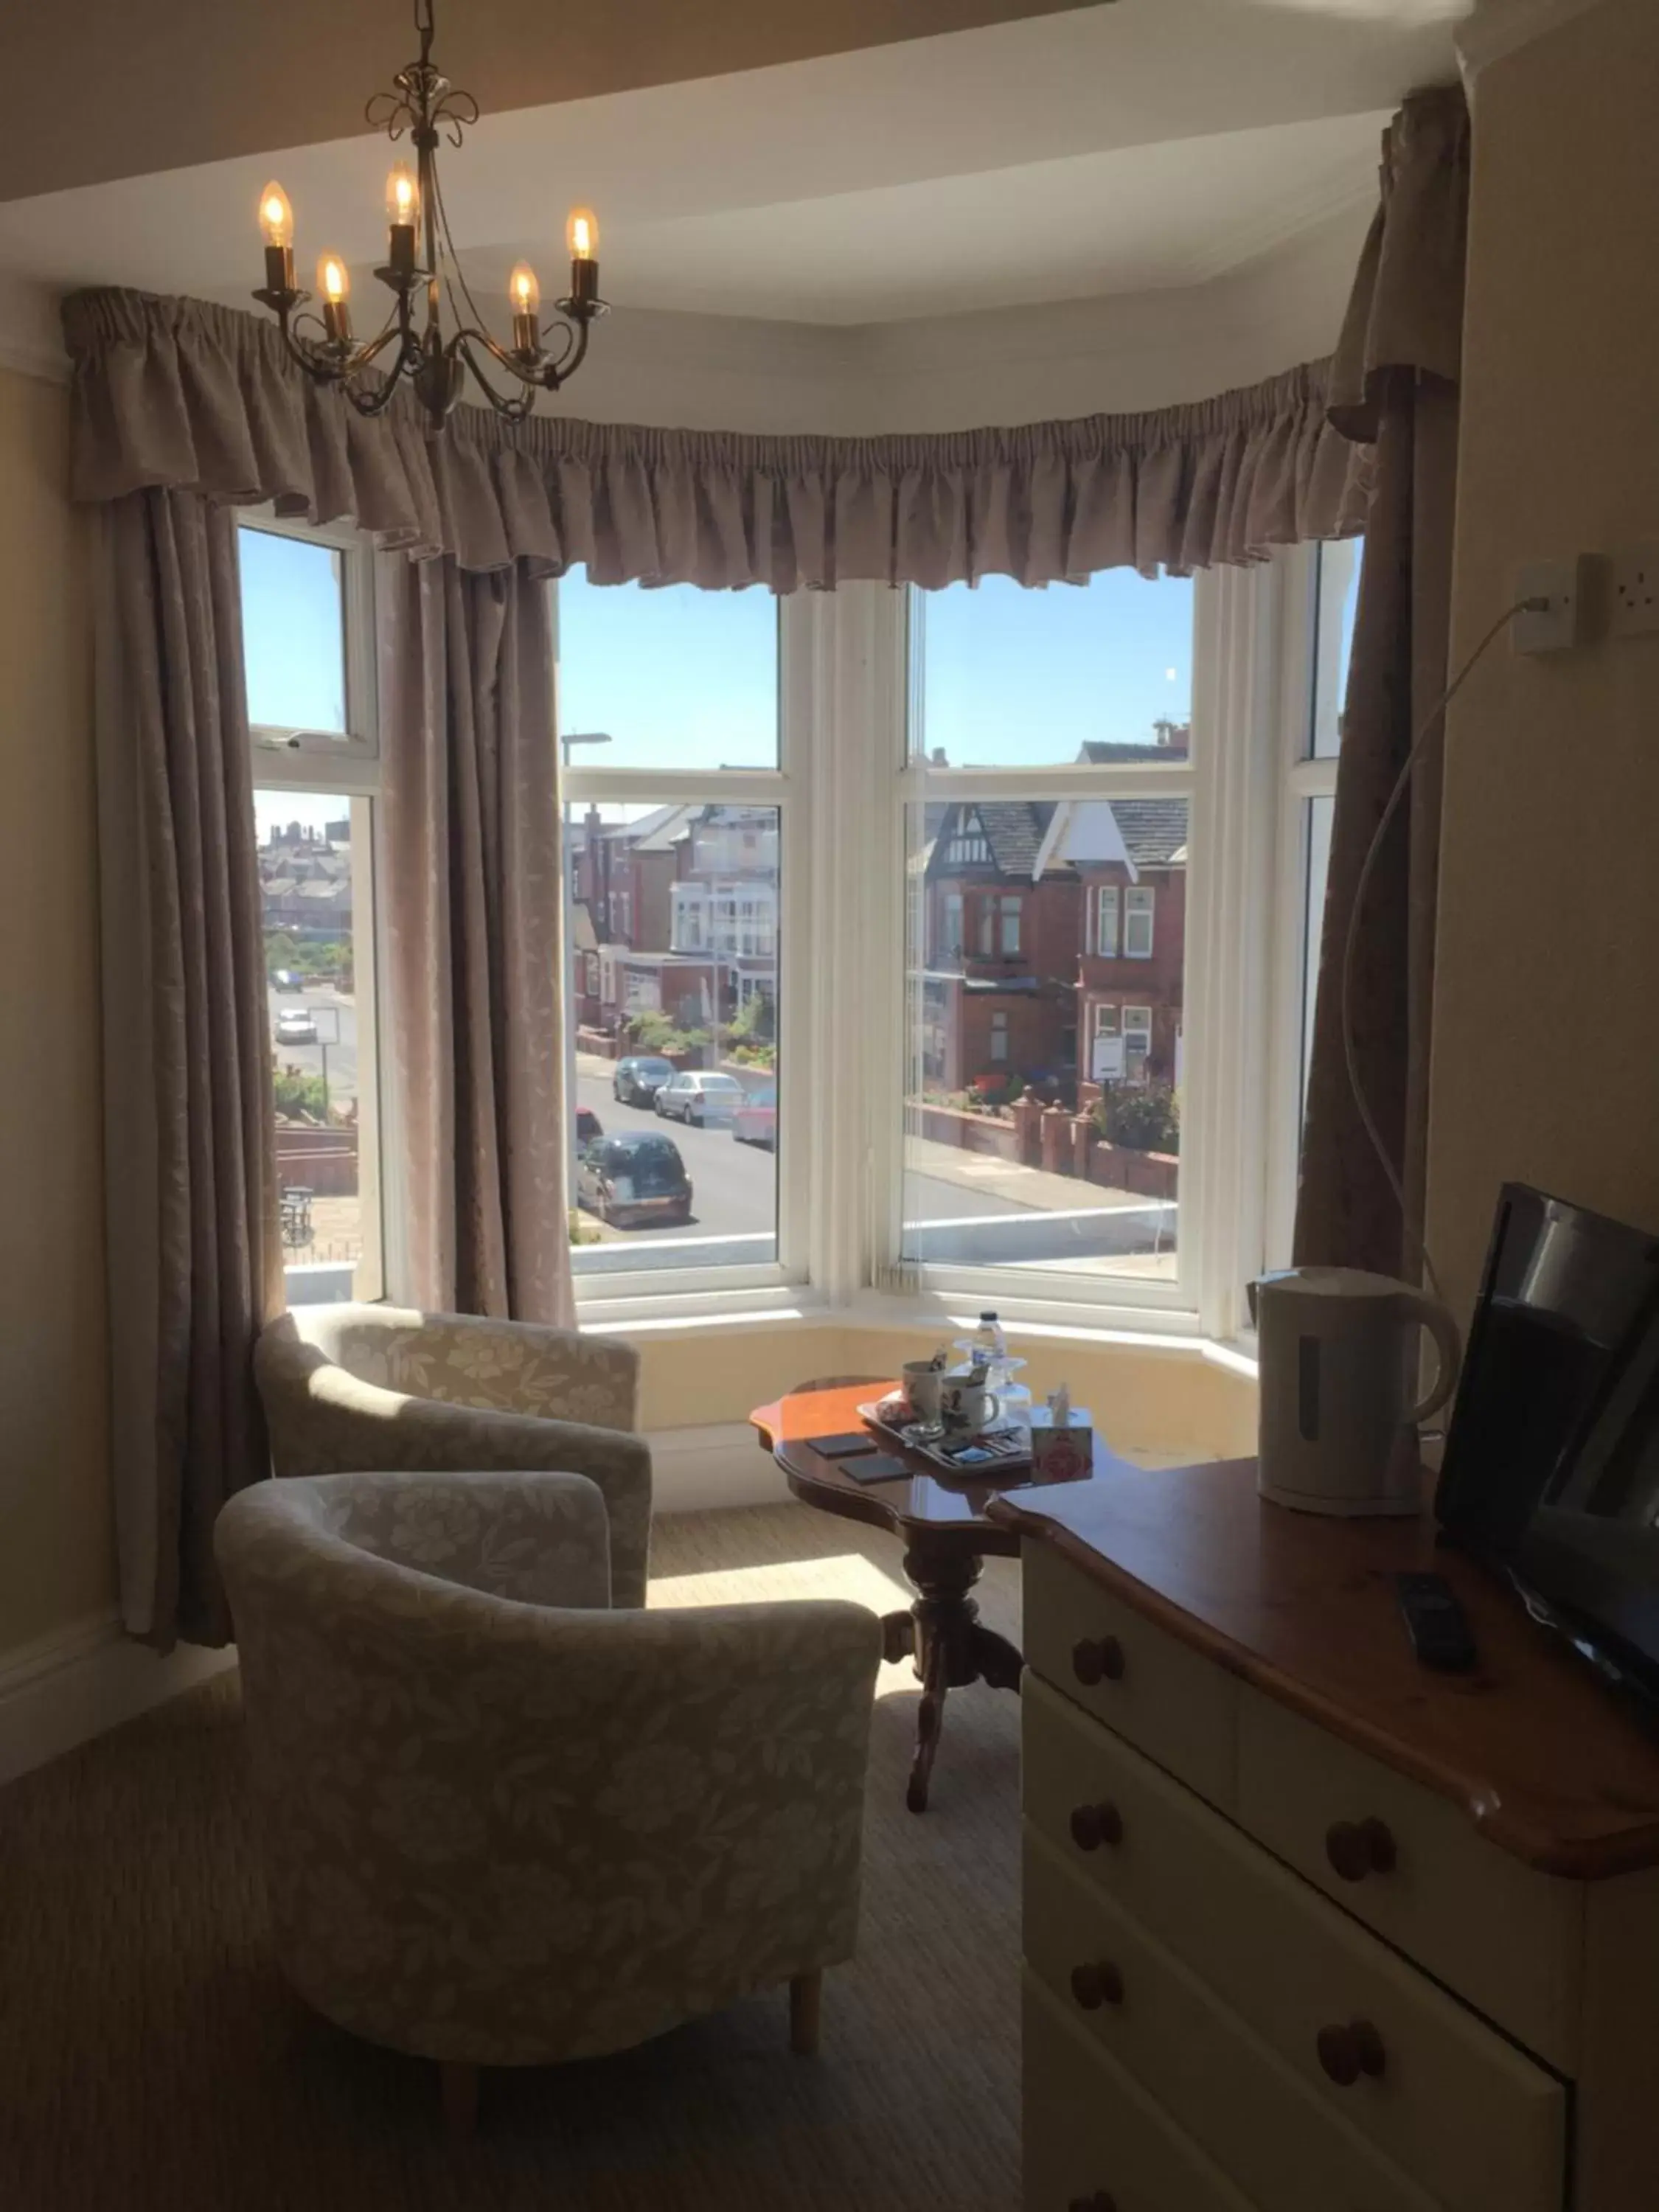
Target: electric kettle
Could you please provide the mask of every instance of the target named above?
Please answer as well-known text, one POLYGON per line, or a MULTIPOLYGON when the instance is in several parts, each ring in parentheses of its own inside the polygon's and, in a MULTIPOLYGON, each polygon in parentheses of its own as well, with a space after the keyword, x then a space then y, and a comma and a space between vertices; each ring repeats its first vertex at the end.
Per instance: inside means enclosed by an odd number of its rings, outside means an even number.
POLYGON ((1406 1284, 1376 1273, 1337 1267, 1299 1267, 1267 1274, 1249 1286, 1249 1303, 1259 1335, 1259 1492, 1277 1503, 1304 1510, 1339 1516, 1416 1514, 1423 1503, 1418 1424, 1447 1402, 1456 1377, 1461 1347, 1455 1322, 1443 1305, 1406 1284), (1432 1387, 1418 1399, 1419 1330, 1424 1327, 1434 1338, 1439 1361, 1432 1387))

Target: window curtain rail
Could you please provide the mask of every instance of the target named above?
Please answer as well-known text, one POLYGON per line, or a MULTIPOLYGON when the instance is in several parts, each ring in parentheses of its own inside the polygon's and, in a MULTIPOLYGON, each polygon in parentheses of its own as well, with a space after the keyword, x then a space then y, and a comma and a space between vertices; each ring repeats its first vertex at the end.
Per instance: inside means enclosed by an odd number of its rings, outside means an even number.
POLYGON ((526 563, 534 577, 585 563, 592 580, 792 591, 859 579, 933 587, 1000 573, 1030 586, 1077 580, 1116 565, 1178 572, 1263 559, 1277 546, 1363 528, 1369 458, 1328 423, 1329 363, 1301 364, 1260 385, 1159 410, 952 434, 860 439, 755 435, 599 425, 547 416, 507 426, 485 410, 464 405, 433 440, 415 402, 402 394, 381 418, 362 420, 339 393, 315 386, 287 358, 273 325, 247 313, 198 301, 102 289, 70 296, 63 313, 76 378, 73 489, 79 499, 104 502, 143 488, 190 489, 222 503, 274 501, 280 514, 358 523, 382 546, 427 557, 447 554, 474 573, 526 563))

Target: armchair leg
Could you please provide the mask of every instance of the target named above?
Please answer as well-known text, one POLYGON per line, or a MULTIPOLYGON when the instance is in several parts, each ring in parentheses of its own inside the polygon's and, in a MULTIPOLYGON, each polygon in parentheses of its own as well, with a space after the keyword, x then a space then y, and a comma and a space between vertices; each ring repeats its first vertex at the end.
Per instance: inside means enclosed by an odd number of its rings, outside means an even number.
POLYGON ((440 2063, 441 2101, 447 2133, 453 2142, 470 2140, 477 2125, 479 2091, 479 2069, 473 2064, 440 2063))
POLYGON ((822 1970, 794 1976, 790 1981, 790 2040, 792 2051, 799 2056, 816 2056, 819 2046, 822 1983, 822 1970))

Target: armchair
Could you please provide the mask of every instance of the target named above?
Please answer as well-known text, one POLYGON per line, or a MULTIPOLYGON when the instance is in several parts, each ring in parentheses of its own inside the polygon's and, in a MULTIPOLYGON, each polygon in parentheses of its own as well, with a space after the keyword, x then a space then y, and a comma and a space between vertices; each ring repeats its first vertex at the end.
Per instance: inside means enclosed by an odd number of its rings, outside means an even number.
POLYGON ((640 1613, 608 1607, 608 1516, 596 1485, 571 1473, 404 1474, 374 1472, 257 1484, 232 1498, 216 1522, 216 1545, 237 1624, 247 1735, 279 1953, 288 1978, 316 2009, 367 2039, 439 2061, 451 2121, 469 2121, 479 2066, 536 2063, 612 2051, 787 1979, 796 2048, 812 2047, 821 1970, 851 1955, 858 1911, 863 1787, 880 1627, 862 1607, 817 1600, 640 1613))
POLYGON ((255 1372, 267 1419, 276 1473, 283 1477, 367 1470, 551 1470, 584 1474, 600 1489, 608 1514, 613 1601, 623 1607, 644 1603, 649 1540, 651 1473, 648 1447, 632 1431, 636 1418, 639 1355, 623 1343, 545 1327, 373 1305, 343 1305, 291 1310, 264 1329, 255 1352, 255 1372))

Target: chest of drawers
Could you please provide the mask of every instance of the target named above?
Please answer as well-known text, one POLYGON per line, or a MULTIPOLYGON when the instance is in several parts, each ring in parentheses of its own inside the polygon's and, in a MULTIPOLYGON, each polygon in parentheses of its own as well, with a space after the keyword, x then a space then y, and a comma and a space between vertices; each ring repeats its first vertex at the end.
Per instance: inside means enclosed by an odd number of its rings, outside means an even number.
POLYGON ((1285 2212, 1659 2212, 1659 1750, 1497 1586, 1429 1553, 1430 1532, 1410 1524, 1317 1522, 1257 1501, 1248 1463, 1156 1473, 1115 1468, 1086 1486, 1013 1495, 993 1510, 1025 1538, 1024 2069, 1026 2212, 1191 2212, 1212 2206, 1285 2212), (1457 1581, 1482 1652, 1474 1676, 1437 1678, 1415 1665, 1395 1608, 1391 1571, 1433 1563, 1457 1581))

